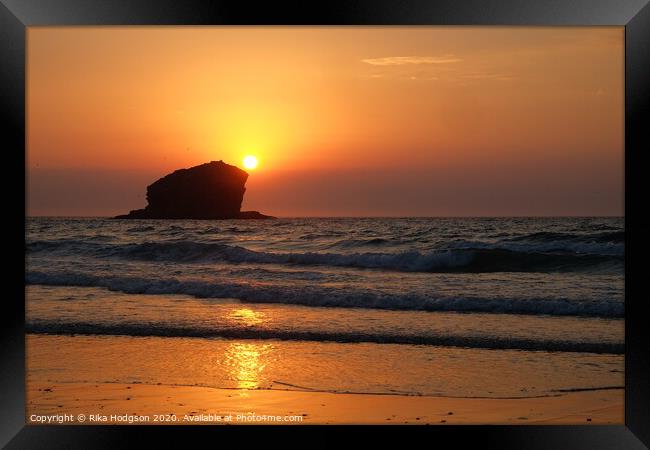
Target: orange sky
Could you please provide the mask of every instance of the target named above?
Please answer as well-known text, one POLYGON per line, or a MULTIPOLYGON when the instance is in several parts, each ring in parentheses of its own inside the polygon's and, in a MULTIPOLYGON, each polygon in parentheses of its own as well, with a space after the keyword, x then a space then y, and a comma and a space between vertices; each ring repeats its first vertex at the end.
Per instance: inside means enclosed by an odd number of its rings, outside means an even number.
POLYGON ((623 210, 623 27, 614 27, 146 27, 40 28, 28 29, 28 213, 32 215, 111 215, 144 206, 145 186, 174 169, 220 159, 239 166, 245 154, 255 154, 261 163, 248 180, 244 208, 280 215, 621 215, 623 210))

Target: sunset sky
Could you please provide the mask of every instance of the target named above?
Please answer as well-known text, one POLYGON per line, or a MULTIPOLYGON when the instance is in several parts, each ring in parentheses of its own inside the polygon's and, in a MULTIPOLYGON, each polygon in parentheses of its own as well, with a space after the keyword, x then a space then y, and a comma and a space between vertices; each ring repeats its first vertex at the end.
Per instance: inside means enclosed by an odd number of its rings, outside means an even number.
POLYGON ((145 187, 168 172, 218 159, 241 167, 245 155, 255 155, 260 163, 250 174, 242 208, 280 216, 392 216, 623 215, 624 171, 624 32, 622 27, 101 27, 55 28, 29 27, 28 34, 27 147, 28 215, 114 215, 145 206, 145 187))

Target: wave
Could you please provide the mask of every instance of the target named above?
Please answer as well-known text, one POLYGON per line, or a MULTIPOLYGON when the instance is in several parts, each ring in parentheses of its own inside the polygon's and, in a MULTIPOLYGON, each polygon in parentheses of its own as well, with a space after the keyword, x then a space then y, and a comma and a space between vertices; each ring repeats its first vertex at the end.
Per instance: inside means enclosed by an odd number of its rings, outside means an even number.
POLYGON ((135 226, 137 227, 130 228, 126 230, 127 232, 134 233, 147 232, 154 231, 156 227, 150 226, 135 226))
POLYGON ((395 242, 388 239, 382 238, 369 238, 367 239, 345 239, 337 241, 330 245, 330 247, 351 248, 363 247, 368 246, 372 247, 375 246, 380 246, 395 245, 395 242))
POLYGON ((569 252, 585 254, 593 254, 619 256, 624 256, 625 232, 620 230, 585 234, 586 233, 580 233, 538 232, 525 235, 505 238, 498 242, 497 246, 505 249, 544 252, 569 252))
POLYGON ((511 349, 515 350, 620 354, 624 354, 624 343, 614 343, 579 342, 556 340, 542 340, 472 336, 381 334, 354 332, 335 332, 300 330, 266 329, 252 327, 242 328, 203 328, 188 326, 177 326, 165 324, 137 323, 106 324, 100 323, 75 322, 69 323, 40 321, 26 323, 26 332, 36 334, 50 334, 111 335, 173 337, 220 338, 233 339, 264 339, 351 343, 401 344, 492 349, 511 349))
MULTIPOLYGON (((515 236, 510 233, 497 233, 488 237, 502 239, 483 241, 473 241, 457 238, 455 234, 446 231, 443 237, 438 235, 438 249, 461 249, 506 250, 520 252, 544 252, 590 254, 608 256, 624 256, 625 231, 609 231, 589 234, 580 233, 538 232, 515 236)), ((362 247, 415 245, 430 242, 432 237, 436 237, 436 233, 432 230, 427 230, 388 239, 381 237, 369 238, 343 239, 333 243, 328 247, 344 249, 362 247)))
POLYGON ((27 251, 34 253, 46 251, 68 253, 72 255, 82 254, 97 257, 116 257, 131 260, 149 261, 200 262, 219 262, 273 264, 318 265, 372 269, 381 269, 410 272, 537 272, 580 271, 595 269, 623 269, 623 257, 618 255, 538 252, 496 248, 480 248, 475 244, 427 252, 407 251, 396 253, 369 252, 359 253, 339 253, 295 252, 281 253, 256 251, 228 244, 185 241, 136 243, 130 244, 101 244, 85 241, 60 240, 56 241, 38 241, 28 244, 27 251))
POLYGON ((514 241, 530 241, 534 242, 565 241, 588 242, 613 243, 623 243, 625 239, 625 232, 620 230, 618 231, 611 231, 596 233, 571 233, 549 232, 538 232, 510 238, 507 240, 514 241))
POLYGON ((520 236, 506 237, 495 242, 471 241, 460 239, 451 241, 447 244, 447 248, 460 249, 467 248, 504 250, 528 253, 554 253, 574 255, 587 255, 610 256, 624 258, 624 231, 597 233, 588 234, 545 232, 534 233, 520 236))
POLYGON ((308 284, 309 285, 288 284, 280 285, 192 280, 141 278, 133 276, 102 276, 72 271, 52 272, 29 271, 26 275, 26 283, 59 286, 100 287, 131 294, 150 294, 154 295, 171 294, 189 295, 199 298, 234 298, 253 303, 272 303, 327 307, 367 308, 377 309, 495 313, 620 318, 624 316, 624 305, 622 301, 610 300, 584 300, 557 298, 490 298, 426 295, 411 293, 394 293, 308 284))

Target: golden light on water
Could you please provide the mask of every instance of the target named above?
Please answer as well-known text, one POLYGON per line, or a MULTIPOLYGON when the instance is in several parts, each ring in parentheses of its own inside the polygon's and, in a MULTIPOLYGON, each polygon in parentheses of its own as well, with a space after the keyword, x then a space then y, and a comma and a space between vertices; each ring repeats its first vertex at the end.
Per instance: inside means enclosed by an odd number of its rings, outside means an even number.
POLYGON ((255 169, 258 165, 258 161, 256 157, 252 155, 249 155, 243 158, 243 164, 245 168, 250 170, 255 169))
POLYGON ((259 387, 260 377, 265 365, 260 358, 272 349, 272 344, 240 343, 232 343, 226 351, 226 362, 230 368, 230 374, 231 378, 237 381, 237 388, 244 389, 255 389, 259 387))
MULTIPOLYGON (((259 387, 260 379, 260 375, 264 369, 263 356, 272 349, 272 345, 268 344, 248 343, 235 342, 229 345, 225 353, 225 361, 230 373, 229 377, 237 382, 237 387, 241 389, 254 389, 259 387)), ((229 314, 229 319, 241 325, 249 327, 256 326, 266 321, 264 314, 247 307, 243 307, 234 310, 229 314)))
POLYGON ((260 312, 257 312, 249 308, 242 308, 234 310, 230 313, 230 318, 240 323, 250 326, 259 324, 264 322, 264 314, 260 312))

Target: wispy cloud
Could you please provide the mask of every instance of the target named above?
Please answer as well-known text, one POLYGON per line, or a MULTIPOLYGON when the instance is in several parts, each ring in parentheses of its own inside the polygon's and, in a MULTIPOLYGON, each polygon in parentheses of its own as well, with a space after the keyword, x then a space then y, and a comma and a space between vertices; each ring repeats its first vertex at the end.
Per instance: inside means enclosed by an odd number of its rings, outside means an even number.
POLYGON ((517 78, 509 74, 487 73, 472 73, 468 74, 462 75, 462 78, 470 80, 492 80, 509 81, 514 80, 517 78))
POLYGON ((400 56, 366 59, 360 60, 363 62, 371 65, 380 66, 418 65, 421 64, 444 64, 461 62, 463 60, 452 55, 447 55, 445 56, 400 56))
POLYGON ((376 79, 421 80, 428 80, 459 84, 463 86, 486 82, 506 82, 518 80, 517 75, 498 69, 492 70, 488 67, 481 67, 476 70, 469 70, 467 61, 453 54, 448 54, 437 56, 396 56, 366 59, 360 61, 371 66, 365 76, 376 79))

